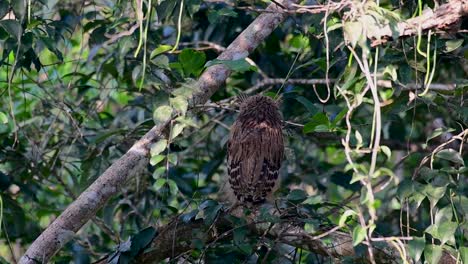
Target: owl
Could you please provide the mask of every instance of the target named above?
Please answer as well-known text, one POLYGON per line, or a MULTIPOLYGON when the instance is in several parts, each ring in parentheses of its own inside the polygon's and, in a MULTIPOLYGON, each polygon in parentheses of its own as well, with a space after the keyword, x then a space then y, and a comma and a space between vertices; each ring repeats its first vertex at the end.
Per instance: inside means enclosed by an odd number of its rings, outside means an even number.
POLYGON ((249 205, 255 205, 263 203, 272 191, 277 181, 280 167, 284 156, 284 147, 282 131, 282 119, 276 102, 271 98, 261 95, 241 98, 240 113, 231 129, 229 139, 227 143, 227 163, 230 186, 239 203, 249 205))

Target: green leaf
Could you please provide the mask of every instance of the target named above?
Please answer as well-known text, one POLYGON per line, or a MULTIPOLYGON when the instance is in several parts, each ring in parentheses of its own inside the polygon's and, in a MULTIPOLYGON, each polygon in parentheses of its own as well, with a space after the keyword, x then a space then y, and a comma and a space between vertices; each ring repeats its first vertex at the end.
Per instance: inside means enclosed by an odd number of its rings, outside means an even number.
POLYGON ((8 122, 8 118, 6 114, 2 112, 0 112, 0 123, 5 124, 9 123, 8 122))
POLYGON ((11 1, 10 1, 13 11, 15 15, 20 21, 23 20, 24 17, 26 12, 26 0, 13 0, 11 1))
POLYGON ((301 34, 300 35, 296 35, 288 42, 290 43, 288 47, 290 51, 298 52, 305 48, 309 46, 309 39, 308 37, 301 34))
POLYGON ((437 152, 435 156, 439 158, 451 161, 458 164, 465 165, 464 162, 463 157, 462 159, 461 154, 453 149, 444 149, 438 152, 437 152))
POLYGON ((207 226, 208 225, 212 224, 216 217, 219 211, 223 206, 221 204, 217 204, 219 205, 212 206, 205 209, 204 212, 205 217, 204 218, 204 222, 207 226))
POLYGON ((170 192, 170 193, 174 195, 177 194, 178 190, 177 184, 173 180, 169 179, 167 182, 169 186, 170 192))
POLYGON ((210 10, 208 13, 208 19, 211 24, 215 24, 220 22, 220 19, 222 19, 222 17, 237 17, 237 13, 233 10, 229 8, 226 7, 219 10, 210 10))
POLYGON ((239 249, 245 254, 247 255, 251 255, 253 251, 253 246, 249 243, 243 243, 238 245, 239 249))
POLYGON ((458 225, 456 222, 447 221, 440 224, 440 226, 438 228, 438 232, 439 236, 438 239, 440 239, 443 246, 449 240, 454 242, 454 235, 458 225))
POLYGON ((171 132, 171 140, 177 137, 183 130, 186 126, 186 125, 182 123, 178 123, 174 125, 171 132))
POLYGON ((369 201, 370 194, 369 193, 366 187, 364 185, 361 189, 360 198, 360 203, 364 205, 365 204, 369 201))
POLYGON ((0 1, 0 18, 6 17, 4 16, 8 13, 9 9, 9 5, 8 1, 0 1))
POLYGON ((432 139, 437 137, 445 133, 447 133, 455 131, 455 129, 449 128, 450 129, 440 128, 436 128, 428 138, 426 141, 426 144, 432 139))
POLYGON ((439 226, 440 225, 445 222, 453 220, 452 219, 453 215, 452 211, 452 207, 449 205, 437 211, 434 218, 434 223, 439 226))
POLYGON ((359 225, 357 225, 353 230, 353 237, 352 235, 353 242, 353 246, 357 246, 359 244, 365 239, 366 233, 366 229, 359 225))
POLYGON ((413 181, 407 179, 403 181, 398 185, 397 196, 400 200, 403 200, 411 196, 414 192, 413 181))
POLYGON ((219 203, 213 200, 206 200, 204 201, 200 204, 198 208, 201 210, 205 210, 203 209, 214 206, 218 204, 219 203))
POLYGON ((161 166, 161 167, 156 168, 152 175, 154 179, 158 179, 159 178, 165 173, 166 169, 166 167, 165 166, 161 166))
POLYGON ((350 185, 351 184, 355 183, 367 177, 368 176, 364 174, 357 172, 359 173, 354 172, 350 181, 350 185))
POLYGON ((381 145, 380 148, 382 151, 387 157, 389 160, 391 157, 391 152, 390 148, 384 145, 381 145))
POLYGON ((395 66, 393 65, 389 65, 385 67, 383 74, 385 76, 386 74, 389 75, 392 81, 396 81, 398 76, 397 74, 397 70, 395 66))
POLYGON ((445 194, 446 190, 446 186, 440 187, 433 187, 433 186, 429 184, 427 185, 426 185, 424 189, 424 193, 427 197, 429 200, 431 204, 431 207, 434 207, 437 203, 445 194))
POLYGON ((413 237, 413 239, 408 242, 408 244, 409 254, 414 261, 415 263, 419 261, 424 250, 426 242, 425 239, 425 237, 413 237))
POLYGON ((244 242, 247 232, 247 228, 246 227, 242 227, 234 230, 233 234, 234 242, 236 245, 241 244, 243 242, 244 242))
POLYGON ((443 250, 442 246, 438 245, 430 245, 426 245, 426 246, 424 250, 425 261, 428 263, 439 263, 439 261, 442 256, 443 250))
POLYGON ((455 50, 460 47, 463 43, 464 40, 462 39, 456 39, 454 40, 450 40, 446 41, 445 45, 444 52, 451 52, 455 50))
POLYGON ((194 49, 184 49, 180 54, 178 58, 179 61, 182 67, 183 71, 186 77, 187 76, 192 75, 196 77, 200 74, 203 69, 203 65, 204 65, 206 60, 206 56, 203 52, 192 50, 194 49))
POLYGON ((350 209, 346 210, 340 217, 339 222, 339 226, 344 226, 345 223, 348 217, 351 216, 357 215, 358 214, 354 211, 350 209))
POLYGON ((1 27, 13 37, 17 40, 20 38, 22 32, 21 31, 21 26, 18 21, 10 19, 5 19, 7 20, 0 20, 0 27, 1 27))
POLYGON ((183 85, 179 88, 176 89, 172 91, 172 94, 177 97, 181 96, 179 97, 185 98, 187 99, 191 97, 193 93, 196 88, 193 86, 185 84, 186 85, 183 85))
POLYGON ((155 156, 159 154, 165 150, 168 144, 168 141, 166 139, 162 139, 157 142, 153 144, 152 145, 150 151, 151 156, 155 156))
POLYGON ((431 225, 425 229, 425 232, 429 234, 433 237, 435 238, 439 238, 438 226, 434 224, 431 225))
POLYGON ((328 118, 325 113, 320 112, 320 113, 315 114, 311 119, 311 121, 305 124, 303 129, 303 133, 308 134, 306 133, 317 132, 326 132, 330 129, 328 129, 330 123, 328 118))
POLYGON ((347 113, 348 109, 347 108, 343 108, 334 118, 332 121, 333 126, 336 126, 338 123, 339 122, 344 118, 347 113))
MULTIPOLYGON (((151 60, 154 64, 155 65, 163 69, 170 70, 169 62, 169 58, 165 55, 160 55, 151 60)), ((136 72, 135 74, 137 74, 136 72)))
POLYGON ((358 130, 355 130, 356 146, 357 148, 361 148, 363 145, 363 140, 362 136, 358 130))
POLYGON ((150 160, 150 164, 153 166, 154 166, 161 162, 166 156, 164 155, 154 155, 156 156, 152 156, 150 160))
POLYGON ((139 232, 138 234, 134 235, 131 239, 131 247, 130 252, 132 257, 136 256, 137 255, 149 245, 155 236, 156 234, 156 229, 152 227, 147 227, 139 232))
POLYGON ((167 121, 171 119, 172 114, 173 110, 170 106, 166 105, 164 105, 159 107, 154 111, 153 118, 156 124, 161 123, 162 123, 167 121))
POLYGON ((176 111, 182 115, 185 115, 188 107, 188 103, 187 99, 181 96, 177 96, 177 97, 169 99, 171 105, 176 111))
POLYGON ((177 163, 177 159, 178 161, 177 155, 174 153, 170 153, 167 157, 168 161, 172 164, 176 165, 177 163))
POLYGON ((157 191, 163 187, 166 183, 167 182, 165 178, 158 178, 154 184, 153 186, 156 191, 157 191))
POLYGON ((468 247, 460 247, 459 250, 461 257, 462 263, 468 263, 468 247))
POLYGON ((215 60, 208 61, 204 67, 208 67, 219 64, 225 65, 228 68, 233 71, 243 73, 241 72, 250 71, 257 71, 257 68, 254 66, 249 64, 245 59, 231 60, 225 60, 213 59, 215 60))
POLYGON ((152 59, 158 55, 163 53, 172 49, 172 46, 168 45, 160 45, 151 52, 150 59, 152 59))
POLYGON ((314 115, 318 113, 319 112, 319 108, 314 105, 313 104, 311 101, 306 98, 302 96, 298 96, 294 98, 303 105, 308 111, 311 115, 314 115))
POLYGON ((199 210, 197 209, 194 210, 188 213, 184 214, 181 215, 180 218, 183 222, 188 223, 198 214, 199 210))
POLYGON ((306 194, 303 190, 298 189, 294 189, 296 190, 292 190, 288 195, 287 198, 289 201, 298 202, 300 203, 301 202, 307 199, 307 195, 306 194))
POLYGON ((0 264, 7 264, 11 263, 5 260, 7 259, 4 259, 4 258, 0 256, 0 264))

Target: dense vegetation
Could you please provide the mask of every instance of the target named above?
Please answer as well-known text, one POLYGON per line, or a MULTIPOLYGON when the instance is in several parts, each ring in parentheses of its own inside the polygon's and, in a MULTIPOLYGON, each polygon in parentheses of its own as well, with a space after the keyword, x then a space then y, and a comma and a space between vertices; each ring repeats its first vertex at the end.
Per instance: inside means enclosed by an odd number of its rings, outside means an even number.
POLYGON ((264 209, 257 220, 272 226, 292 219, 311 236, 329 235, 320 238, 326 246, 336 246, 332 233, 349 234, 356 253, 332 257, 345 261, 367 256, 370 243, 375 254, 381 248, 392 248, 388 260, 437 263, 441 257, 468 263, 467 221, 468 213, 467 169, 468 107, 467 101, 468 47, 465 25, 441 31, 423 30, 409 36, 382 36, 383 28, 396 26, 398 22, 422 15, 424 9, 435 9, 440 5, 431 1, 324 2, 304 1, 322 7, 316 12, 301 11, 292 6, 287 18, 245 59, 226 61, 215 59, 259 14, 268 13, 265 9, 270 1, 226 2, 191 0, 137 1, 34 1, 0 0, 0 262, 15 263, 47 226, 114 162, 152 127, 172 118, 162 138, 151 146, 151 160, 76 234, 51 260, 60 263, 87 263, 109 256, 109 261, 125 263, 136 257, 166 225, 176 218, 182 219, 181 225, 203 218, 203 224, 191 228, 190 249, 167 255, 182 261, 224 262, 329 263, 331 257, 301 245, 299 237, 292 244, 278 236, 260 235, 246 225, 246 218, 227 215, 228 204, 220 193, 226 174, 225 143, 237 109, 236 95, 242 94, 264 94, 280 100, 287 156, 281 170, 281 186, 275 195, 281 217, 264 209), (226 65, 232 72, 224 87, 220 88, 207 103, 192 105, 190 98, 197 88, 195 82, 206 68, 218 64, 226 65), (215 239, 204 237, 221 217, 229 220, 215 239))

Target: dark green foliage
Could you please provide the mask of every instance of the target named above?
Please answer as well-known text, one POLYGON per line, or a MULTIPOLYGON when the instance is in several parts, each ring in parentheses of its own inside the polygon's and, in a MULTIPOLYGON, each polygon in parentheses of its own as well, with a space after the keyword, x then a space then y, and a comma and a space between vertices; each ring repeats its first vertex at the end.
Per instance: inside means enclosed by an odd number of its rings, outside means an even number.
MULTIPOLYGON (((140 11, 132 1, 38 1, 8 0, 0 3, 0 263, 13 262, 10 245, 23 251, 70 203, 153 126, 176 115, 164 138, 152 146, 150 163, 98 212, 96 220, 86 225, 51 261, 59 263, 86 263, 106 257, 110 263, 128 263, 150 247, 158 229, 177 219, 186 224, 204 222, 191 232, 190 250, 174 257, 209 263, 275 262, 280 263, 329 263, 332 259, 280 242, 268 235, 258 236, 243 217, 226 216, 227 205, 218 194, 226 175, 225 154, 228 127, 234 122, 237 95, 269 78, 287 78, 297 81, 264 85, 254 92, 282 98, 280 106, 285 122, 286 159, 280 173, 282 180, 274 205, 283 215, 275 215, 263 207, 256 217, 268 226, 290 220, 315 236, 342 224, 341 230, 352 234, 358 257, 365 255, 368 249, 361 243, 369 230, 361 225, 357 212, 368 222, 371 209, 377 211, 374 236, 413 236, 407 245, 408 255, 415 261, 436 261, 444 251, 468 261, 466 222, 468 217, 467 144, 460 145, 467 138, 468 118, 466 67, 468 38, 466 34, 455 33, 446 38, 435 34, 429 43, 426 32, 422 35, 419 49, 429 53, 434 71, 432 84, 456 84, 454 89, 429 91, 427 95, 421 96, 426 74, 427 59, 417 52, 417 36, 400 39, 378 46, 379 52, 360 33, 365 26, 374 37, 381 22, 395 26, 397 12, 405 19, 410 18, 417 8, 411 1, 381 1, 379 8, 369 3, 366 15, 354 14, 353 21, 343 21, 343 13, 330 13, 327 19, 329 55, 328 74, 323 23, 324 14, 292 14, 250 56, 256 66, 243 59, 228 61, 215 59, 221 51, 201 39, 226 47, 259 15, 250 8, 264 9, 267 4, 262 1, 230 3, 193 0, 144 2, 140 11), (368 179, 372 155, 374 103, 368 87, 368 81, 357 61, 345 44, 344 37, 354 46, 359 57, 367 49, 372 74, 377 59, 377 78, 391 84, 378 87, 381 109, 382 140, 379 145, 375 173, 370 177, 374 190, 374 204, 363 183, 368 179), (213 95, 208 106, 189 107, 190 98, 196 89, 194 82, 206 68, 218 64, 226 65, 232 72, 228 82, 213 95), (327 98, 326 84, 311 85, 299 80, 324 79, 330 77, 330 99, 324 104, 316 97, 327 98), (208 240, 213 224, 221 220, 227 223, 215 231, 226 236, 208 240), (178 48, 171 52, 178 34, 179 14, 181 31, 178 48), (437 55, 435 67, 432 63, 434 51, 437 55), (344 147, 348 136, 349 150, 344 147)), ((343 258, 342 262, 356 261, 356 258, 343 258)), ((433 2, 422 1, 423 5, 433 7, 433 2)), ((255 213, 246 208, 245 213, 250 216, 255 213)))

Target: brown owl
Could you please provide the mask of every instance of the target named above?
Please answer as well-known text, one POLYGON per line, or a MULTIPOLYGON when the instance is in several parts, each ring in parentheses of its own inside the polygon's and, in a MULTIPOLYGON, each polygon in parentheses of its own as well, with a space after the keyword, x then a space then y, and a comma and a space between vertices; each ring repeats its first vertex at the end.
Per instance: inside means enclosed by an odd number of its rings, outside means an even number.
POLYGON ((227 146, 228 150, 227 160, 228 166, 229 182, 232 189, 239 202, 249 205, 254 205, 264 202, 266 198, 272 191, 276 183, 284 153, 284 146, 282 132, 282 122, 278 107, 275 101, 268 97, 261 95, 256 95, 251 97, 241 98, 240 113, 231 129, 230 135, 227 146))

